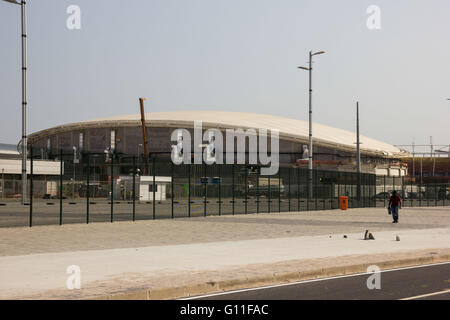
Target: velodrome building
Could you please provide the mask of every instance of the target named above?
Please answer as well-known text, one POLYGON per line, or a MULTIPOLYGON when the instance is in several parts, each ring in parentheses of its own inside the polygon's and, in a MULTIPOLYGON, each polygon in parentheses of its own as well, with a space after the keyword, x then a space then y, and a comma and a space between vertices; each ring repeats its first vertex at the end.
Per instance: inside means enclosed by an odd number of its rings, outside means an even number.
MULTIPOLYGON (((307 121, 269 115, 238 112, 208 111, 178 111, 176 112, 167 112, 147 113, 145 117, 149 156, 170 160, 171 149, 176 142, 171 141, 172 132, 177 129, 187 129, 193 136, 194 121, 201 121, 203 130, 213 128, 221 130, 225 141, 225 129, 257 129, 279 129, 279 160, 281 166, 307 166, 304 153, 308 145, 308 130, 309 126, 307 121)), ((81 155, 86 152, 102 154, 108 149, 113 149, 120 163, 121 155, 134 155, 142 157, 144 152, 141 119, 140 114, 133 114, 60 125, 34 133, 29 136, 29 144, 33 146, 35 153, 40 154, 45 158, 57 157, 61 149, 66 153, 76 152, 81 155)), ((313 123, 313 158, 315 167, 330 168, 334 170, 352 171, 356 170, 356 133, 316 123, 313 123)), ((390 144, 364 136, 360 136, 361 146, 361 163, 363 172, 398 176, 406 174, 406 168, 401 163, 400 158, 408 156, 398 148, 390 144)))

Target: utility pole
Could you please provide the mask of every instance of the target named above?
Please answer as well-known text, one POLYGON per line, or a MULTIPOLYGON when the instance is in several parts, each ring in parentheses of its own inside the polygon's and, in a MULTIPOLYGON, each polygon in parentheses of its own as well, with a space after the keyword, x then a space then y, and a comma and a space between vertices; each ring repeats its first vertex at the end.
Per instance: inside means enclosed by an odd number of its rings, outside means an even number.
POLYGON ((356 141, 357 147, 357 157, 356 161, 357 167, 357 172, 360 173, 361 173, 360 154, 360 141, 359 122, 359 102, 357 102, 356 105, 356 120, 357 142, 356 141))
POLYGON ((26 202, 27 194, 27 170, 26 166, 27 162, 27 145, 26 122, 26 115, 27 99, 26 90, 27 68, 27 43, 26 20, 26 0, 21 0, 20 4, 17 0, 3 0, 10 3, 16 4, 21 6, 21 18, 22 48, 22 138, 21 142, 22 164, 22 196, 21 201, 23 206, 26 202))
POLYGON ((308 186, 309 184, 308 198, 312 198, 312 180, 313 171, 312 173, 313 165, 313 151, 312 128, 312 56, 326 53, 323 51, 315 52, 309 51, 309 68, 303 67, 299 67, 297 68, 309 71, 309 145, 308 156, 309 160, 308 164, 309 172, 309 181, 308 186))
POLYGON ((26 121, 27 96, 26 94, 27 90, 26 86, 27 72, 27 43, 26 20, 26 2, 23 0, 21 2, 21 13, 22 35, 22 154, 22 204, 25 204, 26 200, 27 188, 27 170, 26 166, 27 158, 27 144, 26 121))
POLYGON ((357 195, 358 201, 360 201, 361 195, 361 173, 360 152, 360 144, 359 123, 359 102, 357 102, 356 105, 356 123, 357 143, 356 141, 357 149, 356 163, 357 169, 357 175, 358 173, 357 180, 358 178, 357 185, 357 195))

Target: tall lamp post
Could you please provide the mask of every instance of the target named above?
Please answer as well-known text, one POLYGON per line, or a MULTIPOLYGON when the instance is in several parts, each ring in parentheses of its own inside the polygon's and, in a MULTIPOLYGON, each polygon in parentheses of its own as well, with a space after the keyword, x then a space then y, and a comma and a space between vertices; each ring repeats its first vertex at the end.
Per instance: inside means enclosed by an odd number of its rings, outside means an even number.
POLYGON ((356 164, 357 174, 357 196, 358 204, 360 207, 361 193, 361 163, 360 146, 361 142, 360 141, 359 118, 359 102, 356 102, 356 127, 357 139, 356 143, 357 147, 356 164))
POLYGON ((22 147, 22 204, 25 204, 26 200, 27 188, 27 171, 26 167, 27 155, 27 146, 26 123, 26 108, 27 104, 26 93, 26 79, 27 63, 26 59, 27 55, 26 26, 26 1, 22 0, 19 2, 15 0, 2 0, 11 3, 16 4, 21 6, 21 18, 22 40, 22 141, 21 139, 22 147))
POLYGON ((324 51, 320 51, 313 53, 311 50, 309 53, 309 67, 299 67, 297 68, 309 71, 309 145, 308 156, 309 160, 308 164, 309 172, 309 198, 312 198, 312 174, 313 164, 312 160, 313 154, 312 129, 312 56, 317 55, 325 53, 324 51))

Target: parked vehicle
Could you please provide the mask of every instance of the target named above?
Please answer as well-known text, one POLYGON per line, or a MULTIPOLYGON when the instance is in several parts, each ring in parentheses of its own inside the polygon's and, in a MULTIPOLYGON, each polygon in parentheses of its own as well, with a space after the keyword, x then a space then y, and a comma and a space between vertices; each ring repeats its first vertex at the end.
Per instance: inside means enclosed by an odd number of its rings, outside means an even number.
POLYGON ((376 200, 377 199, 389 199, 391 195, 391 193, 387 192, 381 192, 375 195, 376 200))

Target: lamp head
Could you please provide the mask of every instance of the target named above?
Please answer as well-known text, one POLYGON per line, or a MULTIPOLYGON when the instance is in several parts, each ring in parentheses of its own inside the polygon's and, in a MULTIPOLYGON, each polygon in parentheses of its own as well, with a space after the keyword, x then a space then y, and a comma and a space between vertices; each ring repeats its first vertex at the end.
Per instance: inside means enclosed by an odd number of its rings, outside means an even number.
POLYGON ((2 0, 8 2, 15 4, 19 4, 20 6, 21 3, 15 0, 2 0))

